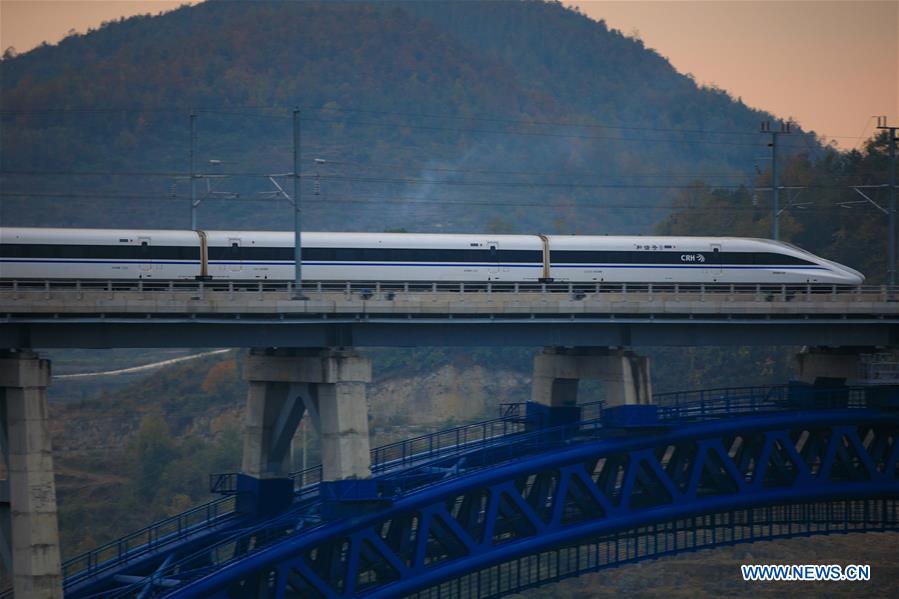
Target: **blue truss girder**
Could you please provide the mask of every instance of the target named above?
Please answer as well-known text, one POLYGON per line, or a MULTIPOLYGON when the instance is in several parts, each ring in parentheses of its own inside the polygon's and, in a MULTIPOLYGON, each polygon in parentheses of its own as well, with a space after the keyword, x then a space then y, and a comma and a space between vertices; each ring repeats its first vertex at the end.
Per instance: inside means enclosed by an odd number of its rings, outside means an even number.
POLYGON ((715 513, 665 522, 602 536, 486 567, 433 586, 409 596, 418 599, 470 598, 493 599, 582 574, 677 554, 766 540, 859 532, 882 532, 899 530, 899 500, 838 500, 821 503, 777 505, 715 513))
MULTIPOLYGON (((303 534, 287 536, 272 545, 221 563, 218 570, 198 579, 184 578, 186 585, 170 594, 177 597, 230 596, 394 597, 407 595, 488 567, 595 538, 680 519, 758 507, 842 500, 899 499, 899 413, 872 409, 837 409, 820 411, 790 411, 687 424, 646 434, 587 440, 443 480, 396 499, 392 506, 380 511, 316 527, 303 534)), ((163 574, 169 579, 179 576, 176 568, 163 574)))

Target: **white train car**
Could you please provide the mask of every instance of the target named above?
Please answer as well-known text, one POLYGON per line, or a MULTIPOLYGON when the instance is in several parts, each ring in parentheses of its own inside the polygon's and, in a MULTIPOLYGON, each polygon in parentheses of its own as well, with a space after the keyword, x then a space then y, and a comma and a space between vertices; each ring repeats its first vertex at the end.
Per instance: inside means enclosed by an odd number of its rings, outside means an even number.
POLYGON ((764 239, 711 237, 549 236, 551 271, 554 280, 587 282, 773 284, 832 284, 858 286, 864 281, 864 276, 854 269, 826 260, 790 244, 764 239))
MULTIPOLYGON (((372 281, 536 281, 543 276, 543 243, 539 236, 378 233, 310 233, 302 233, 303 278, 307 280, 372 281)), ((209 273, 213 278, 246 279, 294 279, 294 237, 292 232, 207 231, 209 273)))
POLYGON ((199 273, 201 255, 199 237, 196 232, 186 231, 38 228, 20 228, 0 227, 0 278, 7 279, 41 278, 46 279, 138 279, 142 278, 165 279, 194 279, 199 273))
MULTIPOLYGON (((309 281, 381 281, 530 282, 631 283, 816 284, 856 286, 864 282, 863 274, 785 243, 761 239, 711 237, 571 236, 465 234, 325 233, 303 233, 303 277, 309 281)), ((117 230, 29 228, 0 228, 0 279, 142 279, 165 280, 208 278, 215 280, 291 280, 294 275, 293 232, 258 231, 117 230)))

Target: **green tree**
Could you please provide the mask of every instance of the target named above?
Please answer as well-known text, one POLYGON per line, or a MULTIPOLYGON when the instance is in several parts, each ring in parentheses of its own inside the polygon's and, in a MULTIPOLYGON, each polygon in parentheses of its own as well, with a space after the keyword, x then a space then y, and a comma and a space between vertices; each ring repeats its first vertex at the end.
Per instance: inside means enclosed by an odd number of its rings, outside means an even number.
POLYGON ((128 444, 126 452, 126 457, 134 477, 132 482, 138 499, 155 498, 161 482, 168 466, 178 453, 177 443, 168 425, 162 416, 157 413, 152 413, 143 417, 140 427, 134 437, 128 444))

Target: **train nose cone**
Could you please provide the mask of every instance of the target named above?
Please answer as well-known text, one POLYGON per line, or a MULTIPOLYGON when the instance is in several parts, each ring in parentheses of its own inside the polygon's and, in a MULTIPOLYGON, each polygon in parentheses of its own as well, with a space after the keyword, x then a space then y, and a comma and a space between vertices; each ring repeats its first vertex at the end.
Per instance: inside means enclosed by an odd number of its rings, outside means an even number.
POLYGON ((865 279, 864 275, 858 271, 844 266, 846 274, 845 275, 851 285, 862 285, 865 279))

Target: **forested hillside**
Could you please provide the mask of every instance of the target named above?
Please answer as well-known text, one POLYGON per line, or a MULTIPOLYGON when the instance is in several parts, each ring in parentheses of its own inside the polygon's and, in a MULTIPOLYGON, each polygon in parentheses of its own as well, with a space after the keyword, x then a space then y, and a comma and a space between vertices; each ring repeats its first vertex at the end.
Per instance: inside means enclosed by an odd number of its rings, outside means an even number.
MULTIPOLYGON (((888 180, 889 157, 888 136, 884 133, 868 140, 861 149, 843 153, 829 149, 822 152, 802 152, 784 162, 782 180, 794 188, 782 190, 780 225, 782 238, 827 258, 852 266, 866 275, 868 284, 886 283, 888 247, 887 218, 883 211, 888 202, 887 190, 881 185, 888 180), (864 196, 855 192, 852 186, 857 186, 864 196)), ((657 225, 657 233, 669 235, 726 235, 770 238, 772 213, 770 190, 755 191, 751 188, 715 188, 698 180, 693 188, 681 191, 675 200, 673 212, 657 225)), ((771 188, 770 173, 766 173, 757 179, 758 188, 771 188)))
MULTIPOLYGON (((756 133, 760 121, 775 118, 718 89, 702 87, 640 41, 553 2, 233 2, 213 0, 158 16, 125 19, 23 54, 7 51, 0 63, 0 221, 3 225, 148 227, 186 227, 189 222, 189 113, 196 112, 200 227, 286 229, 290 210, 266 175, 291 172, 291 109, 301 108, 303 199, 306 229, 367 230, 702 234, 769 237, 771 228, 770 137, 756 133)), ((57 381, 51 392, 64 553, 68 556, 206 499, 207 473, 238 468, 240 415, 245 396, 238 354, 204 358, 118 384, 57 381)), ((887 224, 881 211, 850 190, 849 185, 880 185, 887 180, 886 138, 873 138, 858 151, 841 153, 796 129, 782 140, 783 238, 865 272, 872 284, 884 281, 887 224)), ((375 445, 492 413, 499 401, 526 400, 534 349, 381 349, 370 351, 374 366, 372 431, 375 445)), ((603 593, 677 596, 755 592, 721 578, 721 568, 752 561, 740 549, 643 565, 532 592, 533 597, 594 597, 603 593)), ((788 359, 797 348, 648 348, 655 391, 778 383, 789 379, 788 359)), ((106 354, 59 352, 51 355, 59 371, 78 363, 86 370, 120 366, 106 354)), ((866 562, 886 555, 879 544, 858 536, 856 545, 831 545, 866 562)), ((834 559, 823 542, 796 544, 793 561, 834 559)), ((868 592, 889 594, 897 577, 885 575, 868 592)), ((757 556, 776 562, 787 543, 758 550, 757 556)), ((582 399, 597 399, 598 386, 583 385, 582 399)), ((783 588, 759 585, 760 592, 782 593, 783 588)), ((133 354, 117 358, 128 365, 139 359, 133 354)))
POLYGON ((749 108, 720 90, 700 87, 639 41, 553 2, 389 3, 208 2, 157 16, 131 18, 19 55, 8 51, 2 63, 3 221, 8 224, 184 227, 188 222, 189 112, 197 110, 197 172, 231 177, 200 180, 200 224, 209 227, 282 227, 288 204, 259 195, 276 189, 264 175, 291 171, 291 109, 301 107, 303 193, 308 229, 492 230, 598 233, 647 232, 666 210, 678 187, 698 176, 728 186, 748 182, 766 139, 754 133, 765 114, 749 108), (207 194, 211 191, 239 193, 240 197, 207 194))

